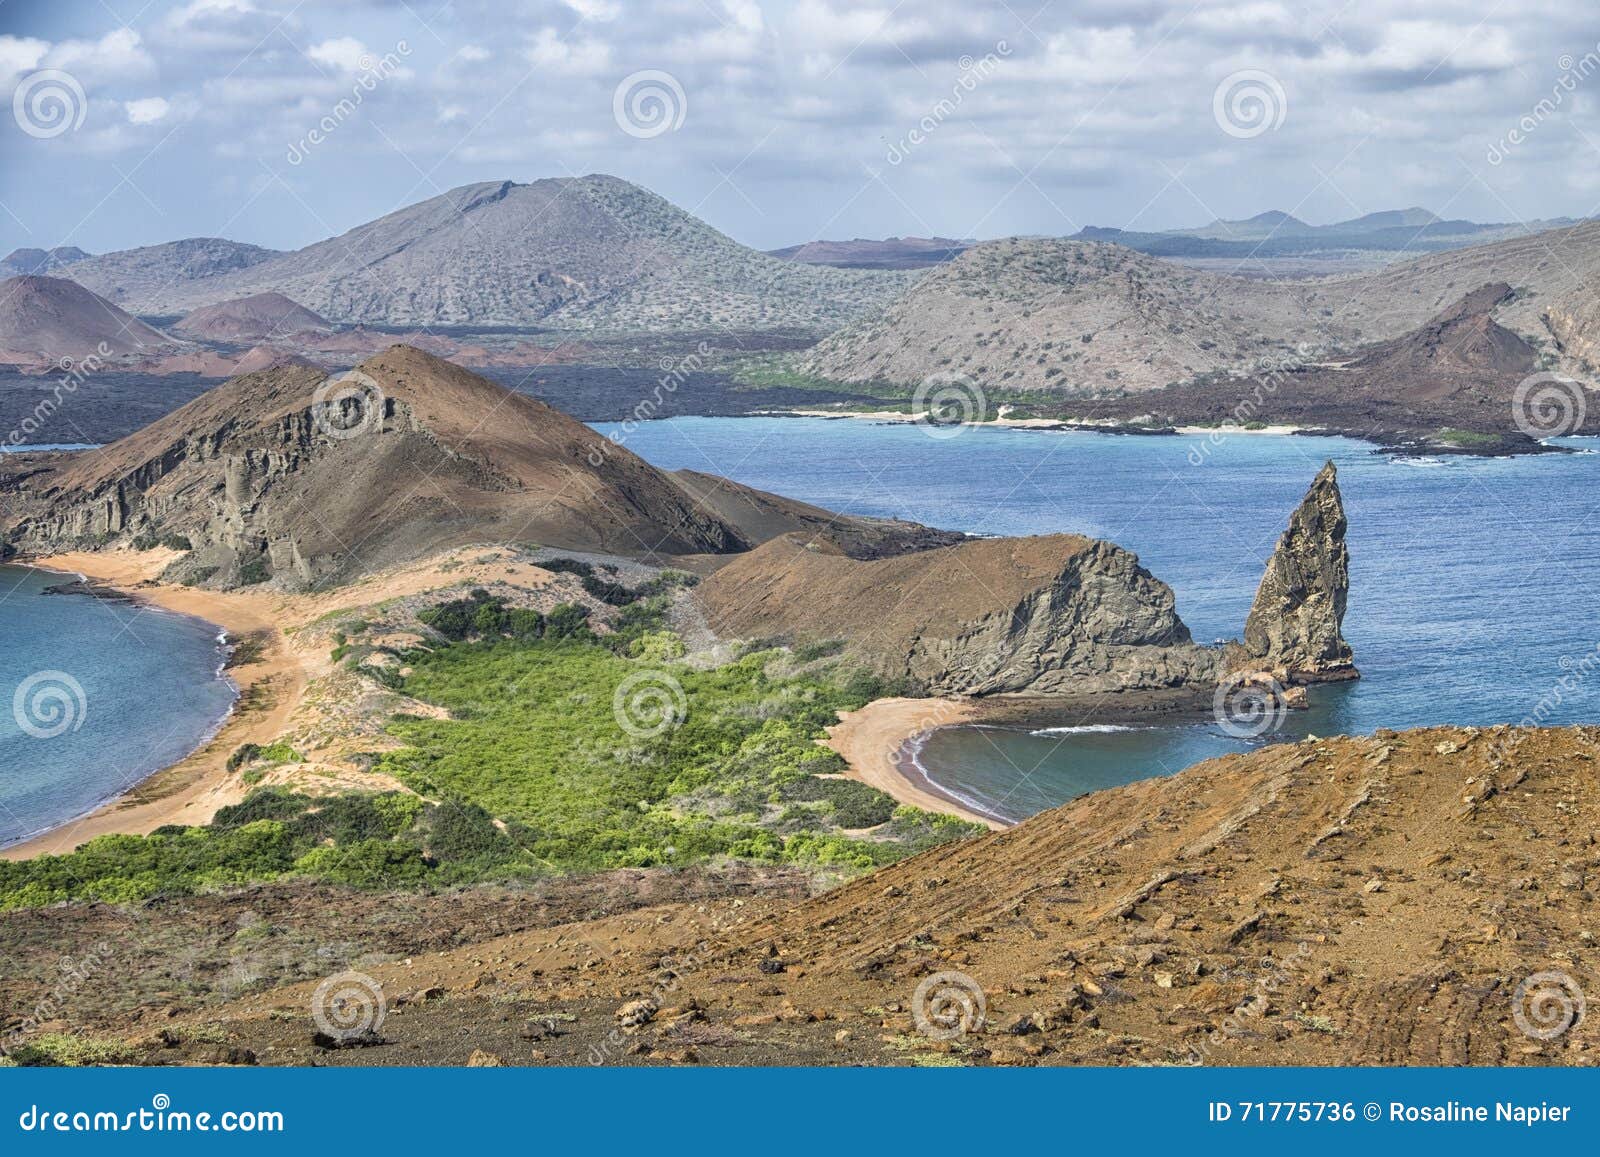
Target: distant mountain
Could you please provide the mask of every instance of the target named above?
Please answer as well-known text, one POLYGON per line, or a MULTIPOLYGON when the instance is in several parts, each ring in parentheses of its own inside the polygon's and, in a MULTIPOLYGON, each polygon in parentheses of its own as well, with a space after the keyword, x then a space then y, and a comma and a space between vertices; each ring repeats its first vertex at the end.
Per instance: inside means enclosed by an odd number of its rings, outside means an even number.
POLYGON ((77 247, 65 246, 47 250, 36 248, 20 248, 13 251, 0 263, 0 277, 4 277, 52 273, 59 268, 89 258, 89 254, 77 247))
POLYGON ((189 314, 171 327, 174 333, 190 339, 213 342, 239 343, 267 341, 298 333, 331 331, 332 327, 323 318, 281 294, 268 292, 202 307, 189 314))
POLYGON ((1250 280, 1203 272, 1114 245, 1088 241, 1019 239, 983 243, 927 273, 903 298, 878 315, 837 332, 809 351, 802 366, 815 376, 846 383, 878 382, 909 388, 938 373, 965 375, 991 399, 1012 391, 1038 390, 1080 397, 1116 396, 1218 373, 1244 374, 1265 366, 1316 360, 1327 353, 1400 336, 1449 311, 1468 291, 1503 282, 1514 292, 1492 306, 1496 323, 1539 348, 1555 367, 1584 376, 1600 372, 1600 314, 1592 287, 1600 281, 1600 221, 1558 230, 1417 257, 1356 276, 1299 282, 1250 280))
POLYGON ((173 308, 165 304, 182 289, 192 289, 200 297, 192 305, 210 304, 232 295, 198 287, 217 283, 228 276, 279 256, 278 251, 218 238, 194 238, 112 252, 75 263, 71 268, 72 279, 136 313, 157 315, 187 312, 187 308, 173 308))
POLYGON ((1417 206, 1407 209, 1372 212, 1359 217, 1332 224, 1324 228, 1332 232, 1343 233, 1371 232, 1394 228, 1416 228, 1441 224, 1444 220, 1428 210, 1417 206))
POLYGON ((856 238, 849 241, 820 240, 768 251, 768 255, 791 261, 842 268, 885 269, 904 269, 921 268, 942 263, 956 257, 975 241, 944 238, 892 237, 882 240, 856 238))
POLYGON ((1482 224, 1466 220, 1444 220, 1426 209, 1414 208, 1382 211, 1323 226, 1312 226, 1282 211, 1269 211, 1242 221, 1218 220, 1201 227, 1145 233, 1091 225, 1083 229, 1071 239, 1114 242, 1152 255, 1171 258, 1266 259, 1348 251, 1416 254, 1462 248, 1577 225, 1577 219, 1563 218, 1516 223, 1482 224))
POLYGON ((229 245, 225 242, 176 242, 172 246, 110 255, 73 267, 84 283, 144 314, 174 314, 229 298, 277 291, 332 321, 411 326, 477 324, 622 331, 791 329, 827 331, 895 297, 913 275, 890 271, 832 269, 773 258, 739 244, 665 199, 619 178, 595 175, 521 183, 498 181, 464 186, 291 253, 279 254, 247 247, 216 253, 236 268, 175 268, 164 248, 229 245))
POLYGON ((21 276, 0 282, 0 355, 23 355, 23 360, 53 360, 99 352, 120 355, 144 352, 173 345, 172 339, 75 282, 47 276, 21 276))
POLYGON ((1299 236, 1314 233, 1316 228, 1289 214, 1275 210, 1270 210, 1247 219, 1234 221, 1218 219, 1208 225, 1195 228, 1168 231, 1176 235, 1219 240, 1238 241, 1258 240, 1269 237, 1299 236))

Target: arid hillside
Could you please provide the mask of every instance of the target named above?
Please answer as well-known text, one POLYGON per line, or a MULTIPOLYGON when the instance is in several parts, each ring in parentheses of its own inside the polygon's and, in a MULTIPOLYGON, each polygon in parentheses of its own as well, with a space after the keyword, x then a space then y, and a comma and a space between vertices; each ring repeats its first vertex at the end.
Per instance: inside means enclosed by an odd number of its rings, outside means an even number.
POLYGON ((893 551, 951 541, 914 524, 836 516, 706 476, 677 479, 557 410, 411 347, 397 346, 332 379, 315 367, 293 362, 232 379, 130 436, 90 454, 9 455, 0 467, 0 543, 30 554, 170 541, 186 551, 169 575, 187 582, 229 587, 273 580, 289 587, 335 582, 454 546, 505 541, 543 544, 651 560, 744 552, 772 533, 835 534, 855 552, 893 551))
POLYGON ((1564 368, 1581 373, 1596 365, 1597 330, 1590 288, 1600 273, 1600 222, 1589 223, 1418 258, 1358 276, 1314 281, 1276 282, 1223 276, 1190 269, 1106 242, 1016 239, 981 244, 925 275, 907 295, 880 315, 865 318, 819 344, 803 364, 808 372, 837 381, 914 384, 935 373, 962 374, 989 392, 1047 390, 1078 396, 1104 396, 1153 389, 1218 371, 1235 372, 1318 360, 1329 352, 1393 338, 1423 324, 1484 284, 1502 282, 1516 292, 1496 309, 1496 320, 1564 368))
POLYGON ((237 247, 193 268, 170 261, 173 247, 205 245, 207 254, 228 243, 182 242, 150 251, 110 254, 73 265, 71 275, 129 308, 148 313, 187 312, 201 305, 269 291, 281 293, 331 321, 398 325, 471 324, 631 330, 801 329, 824 333, 895 297, 914 275, 891 271, 834 269, 781 260, 748 248, 650 191, 615 177, 592 175, 530 182, 495 181, 463 186, 288 254, 237 247), (158 257, 163 271, 153 275, 143 271, 158 257))
POLYGON ((172 339, 73 281, 55 277, 27 275, 0 282, 0 360, 40 360, 48 362, 100 352, 101 356, 152 352, 174 345, 172 339))
MULTIPOLYGON (((74 1014, 120 1042, 124 1060, 299 1064, 531 1063, 1140 1064, 1593 1064, 1600 1041, 1578 1002, 1598 984, 1593 933, 1600 730, 1431 729, 1358 738, 1305 739, 1087 796, 1007 830, 939 848, 801 902, 728 880, 721 898, 694 879, 656 889, 656 906, 584 903, 609 915, 575 922, 572 904, 488 905, 469 892, 439 916, 451 934, 393 926, 393 899, 340 891, 279 904, 276 885, 231 901, 200 899, 162 918, 192 929, 188 968, 224 1002, 203 1007, 154 993, 140 1008, 74 1014), (379 987, 388 1013, 364 1047, 329 1048, 314 1041, 314 979, 247 996, 228 989, 218 969, 236 952, 258 972, 325 923, 337 911, 352 964, 379 987)), ((158 930, 94 905, 8 915, 6 935, 44 962, 115 927, 134 945, 158 930)))

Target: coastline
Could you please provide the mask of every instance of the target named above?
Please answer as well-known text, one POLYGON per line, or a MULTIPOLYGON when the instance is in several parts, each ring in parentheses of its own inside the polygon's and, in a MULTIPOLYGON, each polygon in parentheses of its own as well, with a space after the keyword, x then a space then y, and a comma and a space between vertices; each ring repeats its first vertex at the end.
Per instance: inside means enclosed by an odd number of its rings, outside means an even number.
MULTIPOLYGON (((1288 424, 1270 424, 1259 427, 1178 425, 1161 429, 1135 430, 1124 423, 1112 420, 1037 418, 1014 418, 999 415, 982 421, 967 420, 953 425, 983 428, 1050 430, 1122 435, 1131 433, 1170 434, 1185 437, 1217 435, 1222 436, 1289 436, 1310 432, 1310 428, 1288 424)), ((913 424, 922 420, 923 415, 894 410, 859 411, 806 408, 761 411, 755 416, 780 416, 859 420, 882 424, 913 424)))
POLYGON ((912 778, 903 767, 903 752, 916 737, 938 728, 970 721, 978 715, 976 705, 963 700, 894 698, 876 700, 853 712, 840 712, 840 722, 828 729, 828 739, 819 741, 841 755, 849 765, 848 777, 885 792, 902 803, 929 811, 951 815, 1001 831, 1012 824, 973 809, 924 777, 912 778))
POLYGON ((235 645, 248 637, 261 640, 260 654, 224 672, 239 692, 233 706, 210 736, 178 763, 156 771, 86 814, 1 849, 0 858, 10 861, 68 852, 89 839, 108 834, 145 835, 166 824, 204 824, 220 807, 239 802, 248 788, 225 768, 228 755, 244 742, 270 743, 282 733, 313 675, 310 663, 287 648, 272 613, 279 598, 247 592, 218 592, 161 584, 154 579, 174 555, 164 551, 100 554, 82 552, 18 561, 20 565, 73 577, 149 605, 202 620, 224 632, 235 645), (258 709, 252 701, 265 700, 258 709))

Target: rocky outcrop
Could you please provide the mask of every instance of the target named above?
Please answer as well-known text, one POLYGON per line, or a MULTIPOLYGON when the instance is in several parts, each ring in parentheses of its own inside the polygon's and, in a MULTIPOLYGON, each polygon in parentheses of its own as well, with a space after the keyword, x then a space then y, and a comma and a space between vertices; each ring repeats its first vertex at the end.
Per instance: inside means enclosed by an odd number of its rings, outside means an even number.
POLYGON ((1349 590, 1349 560, 1346 538, 1347 523, 1334 465, 1330 460, 1316 477, 1279 540, 1262 579, 1246 623, 1242 648, 1234 649, 1233 669, 1265 672, 1286 685, 1357 678, 1352 650, 1341 634, 1349 590))
POLYGON ((734 560, 701 584, 698 593, 711 627, 722 635, 781 638, 801 643, 843 639, 849 656, 887 677, 905 680, 912 689, 934 694, 980 695, 1013 692, 1055 696, 1206 685, 1217 679, 1218 654, 1195 644, 1175 611, 1173 592, 1140 565, 1135 555, 1114 544, 1069 534, 1009 539, 979 539, 885 559, 850 559, 840 549, 788 535, 734 560))
POLYGON ((562 412, 418 350, 397 345, 335 381, 305 364, 288 364, 233 379, 140 431, 94 453, 8 455, 0 464, 0 538, 29 555, 157 542, 186 542, 188 551, 167 574, 172 579, 221 587, 272 580, 290 588, 333 583, 453 547, 478 543, 520 542, 662 562, 743 551, 777 534, 806 529, 854 550, 890 553, 939 541, 937 534, 912 524, 839 516, 700 475, 698 487, 660 470, 562 412))

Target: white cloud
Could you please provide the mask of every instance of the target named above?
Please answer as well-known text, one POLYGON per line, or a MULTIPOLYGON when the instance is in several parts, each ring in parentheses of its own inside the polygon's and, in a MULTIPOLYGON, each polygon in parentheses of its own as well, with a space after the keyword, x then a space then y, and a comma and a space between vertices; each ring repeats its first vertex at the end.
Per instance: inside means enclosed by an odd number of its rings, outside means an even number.
POLYGON ((170 110, 170 103, 163 97, 149 97, 124 102, 124 107, 129 123, 136 125, 143 125, 155 123, 165 118, 170 110))
POLYGON ((471 63, 479 63, 491 59, 491 53, 485 48, 479 45, 470 43, 463 46, 457 51, 455 58, 461 61, 471 63))
POLYGON ((43 62, 46 66, 70 72, 87 88, 121 80, 145 78, 155 73, 155 62, 144 47, 140 34, 131 28, 120 28, 97 40, 68 40, 57 43, 46 53, 43 62))
POLYGON ((7 85, 21 74, 37 68, 50 47, 47 41, 31 38, 21 38, 10 35, 0 35, 0 82, 7 85))
POLYGON ((529 62, 548 72, 569 75, 599 75, 610 68, 611 46, 598 40, 564 37, 552 28, 546 27, 537 32, 525 54, 529 62))
POLYGON ((564 4, 583 19, 600 23, 610 22, 620 14, 619 5, 612 0, 563 0, 564 4))
POLYGON ((359 40, 347 36, 325 40, 309 48, 306 53, 311 60, 327 67, 346 72, 360 72, 371 68, 375 58, 368 48, 359 40))

